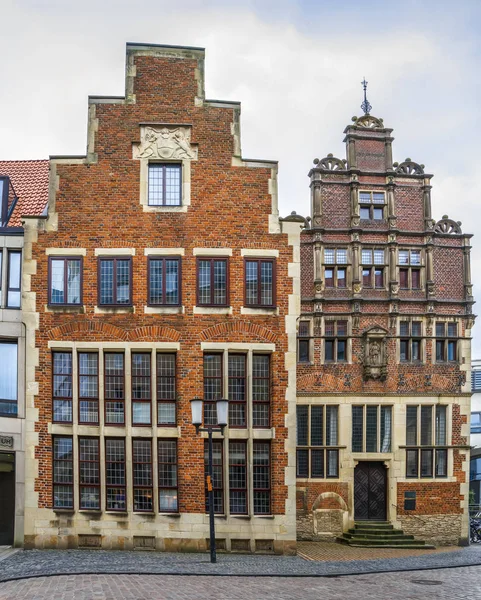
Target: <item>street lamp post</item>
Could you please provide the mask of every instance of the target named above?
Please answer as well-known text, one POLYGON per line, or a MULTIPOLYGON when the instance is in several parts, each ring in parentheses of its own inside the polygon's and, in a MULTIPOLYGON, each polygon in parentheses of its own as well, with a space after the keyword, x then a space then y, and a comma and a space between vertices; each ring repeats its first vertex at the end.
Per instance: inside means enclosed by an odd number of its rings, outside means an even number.
POLYGON ((196 429, 196 433, 203 432, 208 432, 208 474, 206 480, 208 493, 209 507, 210 541, 210 563, 216 563, 215 525, 214 516, 213 470, 213 432, 219 431, 222 435, 227 424, 228 412, 228 399, 219 399, 216 401, 217 413, 217 425, 207 425, 202 428, 203 400, 197 398, 191 400, 192 422, 196 429))

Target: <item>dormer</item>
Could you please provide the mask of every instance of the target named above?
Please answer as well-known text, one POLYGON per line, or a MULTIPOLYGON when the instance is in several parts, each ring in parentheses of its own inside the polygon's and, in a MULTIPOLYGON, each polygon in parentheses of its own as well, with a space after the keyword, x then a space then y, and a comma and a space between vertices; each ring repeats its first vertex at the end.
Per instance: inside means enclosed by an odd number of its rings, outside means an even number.
POLYGON ((18 198, 16 194, 9 176, 0 176, 0 197, 1 201, 0 220, 0 227, 7 227, 10 218, 14 210, 18 198))

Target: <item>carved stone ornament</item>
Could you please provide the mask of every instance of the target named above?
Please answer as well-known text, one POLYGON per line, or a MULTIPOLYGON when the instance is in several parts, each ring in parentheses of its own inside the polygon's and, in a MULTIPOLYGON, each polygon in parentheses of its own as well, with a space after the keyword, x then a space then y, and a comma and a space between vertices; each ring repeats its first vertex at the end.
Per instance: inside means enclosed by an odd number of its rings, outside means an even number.
POLYGON ((319 283, 315 285, 315 292, 317 293, 321 293, 323 288, 322 289, 322 285, 323 284, 319 283))
POLYGON ((317 313, 322 313, 322 303, 318 302, 316 302, 314 306, 314 311, 317 313))
POLYGON ((346 170, 346 161, 335 157, 331 154, 328 154, 326 158, 321 159, 317 164, 318 168, 331 171, 337 171, 346 170))
POLYGON ((14 439, 12 436, 0 435, 0 447, 4 448, 13 449, 14 445, 14 439))
POLYGON ((320 232, 316 232, 315 236, 314 238, 316 242, 322 242, 322 234, 320 232))
POLYGON ((427 284, 427 290, 428 296, 434 296, 435 294, 435 286, 434 281, 428 281, 427 284))
POLYGON ((424 174, 424 166, 414 162, 407 159, 403 162, 396 168, 396 174, 403 175, 420 175, 424 174))
POLYGON ((353 316, 353 329, 359 329, 360 325, 360 316, 357 314, 353 316))
POLYGON ((387 351, 387 336, 388 332, 383 328, 375 326, 366 331, 363 335, 362 342, 362 348, 363 376, 365 380, 370 379, 385 381, 387 377, 387 364, 388 360, 387 351))
POLYGON ((353 216, 355 217, 351 217, 351 226, 354 227, 358 227, 360 224, 360 217, 358 216, 353 216))
POLYGON ((191 128, 179 126, 143 126, 141 129, 141 140, 140 144, 134 145, 134 159, 141 159, 180 160, 186 159, 191 160, 197 160, 198 156, 198 152, 197 148, 191 146, 191 128))
POLYGON ((354 241, 355 242, 360 240, 360 237, 359 232, 353 232, 352 235, 352 241, 354 241))
POLYGON ((396 301, 392 302, 390 306, 390 312, 395 314, 399 312, 399 303, 396 299, 396 301))
POLYGON ((396 233, 390 233, 389 236, 389 241, 392 242, 396 242, 396 233))
POLYGON ((353 286, 353 290, 354 294, 360 294, 362 290, 362 286, 361 283, 354 283, 353 286))
POLYGON ((393 229, 397 227, 397 218, 395 217, 389 217, 389 227, 393 229))
POLYGON ((371 129, 378 128, 384 128, 382 119, 379 119, 368 114, 366 114, 359 118, 357 118, 354 124, 356 127, 371 128, 371 129))
POLYGON ((449 219, 447 215, 444 215, 442 219, 435 224, 434 231, 435 233, 446 234, 462 234, 461 226, 461 222, 456 222, 451 219, 449 219))
POLYGON ((353 311, 358 313, 359 311, 360 313, 361 307, 360 302, 354 302, 353 305, 353 311))
POLYGON ((314 224, 317 225, 321 225, 322 221, 322 218, 319 216, 318 216, 314 218, 314 224))
POLYGON ((391 295, 398 295, 399 293, 399 286, 397 283, 394 283, 390 284, 390 289, 391 295))

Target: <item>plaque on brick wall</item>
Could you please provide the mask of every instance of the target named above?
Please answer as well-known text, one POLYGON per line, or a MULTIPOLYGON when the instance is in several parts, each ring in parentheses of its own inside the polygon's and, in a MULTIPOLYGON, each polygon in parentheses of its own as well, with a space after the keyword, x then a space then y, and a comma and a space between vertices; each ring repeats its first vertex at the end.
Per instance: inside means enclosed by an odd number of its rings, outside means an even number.
POLYGON ((14 440, 13 436, 0 435, 0 448, 4 448, 13 449, 14 445, 14 440))

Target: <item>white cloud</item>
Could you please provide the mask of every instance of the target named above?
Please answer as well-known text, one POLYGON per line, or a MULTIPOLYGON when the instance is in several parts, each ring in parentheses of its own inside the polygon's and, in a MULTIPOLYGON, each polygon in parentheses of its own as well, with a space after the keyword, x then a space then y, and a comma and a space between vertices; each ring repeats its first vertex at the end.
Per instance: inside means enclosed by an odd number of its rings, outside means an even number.
MULTIPOLYGON (((2 16, 5 34, 0 38, 2 95, 0 158, 38 158, 53 154, 83 154, 86 144, 87 94, 123 95, 124 84, 125 41, 206 46, 206 97, 242 101, 242 143, 244 157, 280 160, 280 208, 283 215, 293 210, 306 214, 309 206, 308 172, 313 158, 332 153, 344 157, 343 130, 354 114, 359 115, 362 96, 360 82, 365 74, 374 115, 383 117, 387 127, 394 127, 394 156, 398 161, 410 156, 435 174, 433 195, 435 216, 447 213, 464 222, 464 230, 479 231, 474 162, 465 157, 476 156, 475 141, 470 136, 478 86, 472 74, 479 70, 474 38, 461 40, 462 31, 452 31, 458 41, 454 53, 451 38, 441 36, 423 19, 386 19, 358 28, 355 10, 336 13, 324 6, 305 27, 282 18, 272 2, 260 16, 233 3, 184 2, 177 5, 167 2, 103 0, 83 3, 47 0, 41 1, 6 2, 2 16)), ((481 265, 481 245, 474 238, 473 279, 481 265)), ((292 8, 292 2, 281 2, 282 10, 292 8)))

